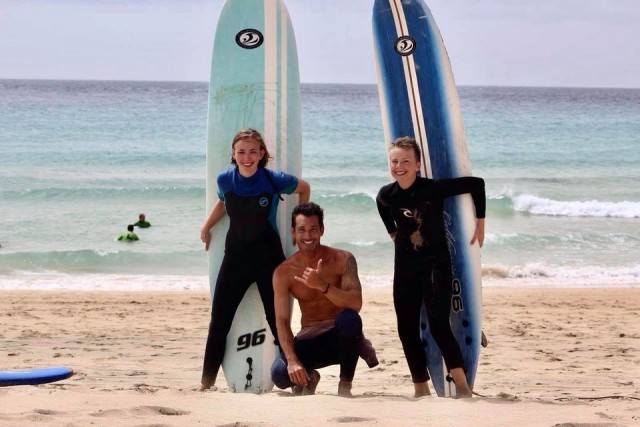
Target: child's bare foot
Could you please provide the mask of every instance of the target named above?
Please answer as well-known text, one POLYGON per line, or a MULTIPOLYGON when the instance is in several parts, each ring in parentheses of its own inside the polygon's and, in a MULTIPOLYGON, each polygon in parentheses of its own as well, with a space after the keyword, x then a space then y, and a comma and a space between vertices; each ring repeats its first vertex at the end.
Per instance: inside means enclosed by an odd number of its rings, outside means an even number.
POLYGON ((216 391, 217 389, 214 384, 214 381, 207 381, 203 380, 199 389, 200 392, 206 391, 212 389, 212 391, 216 391))
POLYGON ((472 392, 471 390, 467 388, 467 391, 460 390, 458 387, 456 390, 456 399, 468 399, 472 398, 472 392))
POLYGON ((351 381, 342 380, 342 378, 339 382, 338 389, 338 395, 342 397, 352 398, 353 396, 351 392, 352 385, 351 381))
POLYGON ((455 368, 450 371, 450 373, 456 387, 456 398, 472 398, 472 391, 469 386, 463 369, 461 368, 455 368))
POLYGON ((418 383, 414 383, 414 387, 415 391, 414 397, 418 398, 431 395, 428 385, 428 382, 424 382, 418 383))

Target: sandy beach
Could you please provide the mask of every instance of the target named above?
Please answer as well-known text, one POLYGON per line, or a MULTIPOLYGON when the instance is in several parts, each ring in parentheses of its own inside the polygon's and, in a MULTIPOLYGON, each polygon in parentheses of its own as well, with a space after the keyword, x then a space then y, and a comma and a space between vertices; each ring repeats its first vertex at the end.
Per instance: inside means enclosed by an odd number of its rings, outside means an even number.
POLYGON ((582 425, 628 426, 640 424, 640 322, 640 288, 561 289, 490 287, 484 289, 484 329, 490 344, 482 352, 473 400, 459 400, 431 397, 413 399, 413 389, 397 335, 390 290, 365 290, 365 305, 362 312, 366 333, 379 351, 380 366, 370 370, 360 361, 354 382, 354 400, 337 397, 337 367, 323 368, 316 396, 293 397, 288 391, 276 390, 262 396, 230 393, 223 378, 218 379, 219 390, 202 393, 197 391, 209 316, 209 296, 199 292, 104 292, 0 291, 0 369, 20 369, 53 366, 70 366, 76 373, 69 379, 39 386, 12 386, 0 388, 0 425, 95 426, 288 425, 374 425, 529 426, 582 425))

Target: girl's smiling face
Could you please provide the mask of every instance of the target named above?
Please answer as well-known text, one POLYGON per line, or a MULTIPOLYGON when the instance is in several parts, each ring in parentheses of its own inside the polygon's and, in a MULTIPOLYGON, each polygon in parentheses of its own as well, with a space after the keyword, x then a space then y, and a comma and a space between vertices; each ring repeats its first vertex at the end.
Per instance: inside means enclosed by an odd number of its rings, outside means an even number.
POLYGON ((232 149, 232 156, 239 168, 239 171, 242 176, 249 177, 255 174, 258 168, 260 160, 264 157, 265 153, 263 149, 260 148, 260 143, 256 140, 252 138, 247 138, 245 139, 241 139, 235 142, 232 149))
POLYGON ((389 165, 391 174, 401 187, 405 189, 412 185, 415 180, 421 165, 416 156, 413 150, 396 147, 392 147, 389 151, 389 165))

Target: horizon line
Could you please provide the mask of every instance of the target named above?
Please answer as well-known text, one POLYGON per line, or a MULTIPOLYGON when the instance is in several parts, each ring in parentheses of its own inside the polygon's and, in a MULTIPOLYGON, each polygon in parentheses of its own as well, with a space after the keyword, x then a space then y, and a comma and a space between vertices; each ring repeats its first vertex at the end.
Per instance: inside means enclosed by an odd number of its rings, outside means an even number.
MULTIPOLYGON (((143 80, 121 79, 95 79, 57 78, 26 78, 0 77, 0 81, 26 81, 71 82, 107 82, 130 83, 184 83, 207 84, 210 82, 204 80, 143 80)), ((640 90, 640 87, 608 86, 571 86, 549 85, 541 86, 517 84, 506 84, 502 85, 496 84, 456 84, 456 87, 467 87, 526 88, 555 89, 609 89, 640 90)), ((301 85, 329 85, 376 86, 377 82, 371 83, 335 82, 301 82, 301 85)))

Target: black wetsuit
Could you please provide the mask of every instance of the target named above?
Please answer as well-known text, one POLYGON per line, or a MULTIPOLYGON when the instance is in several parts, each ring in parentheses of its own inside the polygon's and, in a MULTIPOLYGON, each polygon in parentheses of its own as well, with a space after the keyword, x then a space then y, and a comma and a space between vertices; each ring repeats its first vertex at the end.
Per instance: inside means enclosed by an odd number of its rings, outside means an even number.
POLYGON ((221 173, 218 177, 219 198, 225 202, 225 209, 231 221, 225 242, 225 252, 218 275, 213 300, 211 318, 205 352, 202 378, 204 383, 215 379, 224 356, 226 341, 236 310, 250 285, 255 282, 258 288, 272 334, 277 338, 272 280, 273 271, 285 258, 275 222, 279 193, 291 194, 296 188, 298 181, 295 176, 260 168, 254 176, 247 178, 241 176, 235 167, 221 173))
POLYGON ((445 198, 470 192, 475 205, 476 218, 484 218, 486 205, 483 179, 474 177, 466 177, 444 180, 434 180, 418 177, 409 189, 403 189, 395 182, 381 188, 377 197, 378 211, 389 234, 396 232, 393 292, 399 335, 414 383, 419 383, 429 379, 426 367, 426 359, 420 336, 419 323, 421 305, 425 303, 431 333, 439 347, 449 370, 465 366, 460 348, 451 330, 449 321, 452 277, 451 258, 447 244, 443 215, 445 198))

